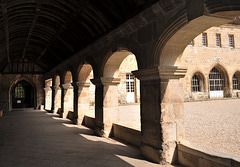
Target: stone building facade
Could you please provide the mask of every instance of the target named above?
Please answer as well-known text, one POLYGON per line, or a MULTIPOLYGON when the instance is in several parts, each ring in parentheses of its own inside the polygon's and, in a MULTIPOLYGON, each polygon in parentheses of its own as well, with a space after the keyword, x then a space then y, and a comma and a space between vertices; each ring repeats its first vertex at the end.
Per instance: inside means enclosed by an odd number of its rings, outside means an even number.
POLYGON ((184 101, 200 100, 204 100, 218 98, 222 98, 226 97, 233 98, 239 97, 239 93, 240 65, 240 25, 224 25, 219 27, 213 27, 205 31, 194 38, 186 48, 183 53, 181 57, 179 57, 179 65, 182 66, 188 67, 186 75, 181 81, 183 82, 184 94, 184 101))

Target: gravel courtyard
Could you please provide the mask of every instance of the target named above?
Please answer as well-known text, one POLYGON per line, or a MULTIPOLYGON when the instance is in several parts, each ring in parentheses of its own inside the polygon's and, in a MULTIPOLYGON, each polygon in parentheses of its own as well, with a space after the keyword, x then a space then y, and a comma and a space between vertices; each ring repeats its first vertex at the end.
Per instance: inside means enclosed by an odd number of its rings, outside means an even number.
POLYGON ((184 103, 184 122, 186 137, 186 139, 193 143, 218 151, 226 153, 240 156, 240 99, 227 99, 225 100, 220 100, 197 102, 188 102, 184 103))
MULTIPOLYGON (((240 99, 225 99, 221 100, 217 100, 196 102, 184 102, 184 123, 186 136, 186 140, 190 141, 192 143, 208 148, 225 153, 232 154, 240 156, 240 99)), ((124 126, 138 130, 140 130, 140 105, 135 104, 133 105, 123 105, 119 106, 119 123, 124 126)), ((94 117, 94 110, 92 107, 92 114, 88 116, 94 117)))

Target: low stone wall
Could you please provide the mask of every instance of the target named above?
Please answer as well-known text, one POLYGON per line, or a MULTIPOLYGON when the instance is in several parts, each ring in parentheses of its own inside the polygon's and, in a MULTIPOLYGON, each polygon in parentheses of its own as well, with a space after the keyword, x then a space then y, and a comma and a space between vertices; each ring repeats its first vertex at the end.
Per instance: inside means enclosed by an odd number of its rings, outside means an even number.
POLYGON ((95 118, 90 117, 85 115, 83 121, 82 120, 82 125, 83 125, 91 129, 94 129, 95 127, 95 118))
MULTIPOLYGON (((117 124, 113 124, 113 126, 111 132, 111 137, 114 137, 116 139, 135 146, 139 147, 141 143, 141 132, 137 130, 122 126, 122 125, 117 124)), ((95 118, 90 117, 86 116, 85 115, 82 124, 83 125, 91 129, 94 129, 95 127, 95 118)))
POLYGON ((113 127, 112 134, 115 139, 123 141, 129 144, 136 145, 134 146, 140 147, 141 141, 141 132, 137 130, 122 126, 122 125, 117 124, 113 124, 113 127))
POLYGON ((180 164, 189 167, 239 167, 240 165, 240 157, 232 155, 221 153, 206 149, 199 146, 194 145, 190 143, 184 142, 185 143, 178 144, 178 160, 180 164))

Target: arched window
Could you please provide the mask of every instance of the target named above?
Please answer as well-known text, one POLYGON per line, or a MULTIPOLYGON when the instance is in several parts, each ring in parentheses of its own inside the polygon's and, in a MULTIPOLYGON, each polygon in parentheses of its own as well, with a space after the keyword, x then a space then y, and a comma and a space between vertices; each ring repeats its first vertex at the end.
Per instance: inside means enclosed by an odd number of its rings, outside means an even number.
POLYGON ((224 80, 221 74, 218 69, 214 68, 210 71, 209 79, 210 89, 210 91, 223 91, 224 84, 224 80))
POLYGON ((195 74, 192 78, 192 82, 191 80, 192 86, 192 92, 199 92, 200 90, 199 81, 199 77, 195 74))
POLYGON ((25 97, 24 90, 23 86, 20 84, 18 84, 15 88, 15 98, 24 98, 25 97))
POLYGON ((232 81, 233 83, 233 90, 238 90, 238 79, 236 75, 234 73, 232 81))

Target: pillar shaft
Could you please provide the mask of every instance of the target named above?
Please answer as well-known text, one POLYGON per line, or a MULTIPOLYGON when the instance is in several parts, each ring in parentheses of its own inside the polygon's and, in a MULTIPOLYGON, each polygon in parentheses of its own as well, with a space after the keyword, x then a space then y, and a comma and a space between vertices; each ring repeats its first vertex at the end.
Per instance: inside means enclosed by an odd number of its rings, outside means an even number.
POLYGON ((45 110, 46 110, 50 111, 51 109, 52 103, 51 99, 52 101, 52 90, 49 86, 44 88, 45 92, 45 110))
POLYGON ((54 114, 55 108, 55 91, 54 87, 51 86, 52 91, 52 95, 51 106, 51 112, 53 112, 54 114))
POLYGON ((152 161, 157 162, 163 164, 168 164, 172 163, 177 160, 176 151, 176 144, 180 138, 184 138, 183 119, 183 95, 182 86, 180 82, 179 83, 179 78, 185 77, 186 69, 182 69, 175 67, 160 67, 151 69, 135 71, 134 75, 140 79, 141 85, 140 92, 141 90, 141 139, 141 153, 147 158, 152 161))
POLYGON ((62 90, 60 86, 55 86, 53 87, 54 93, 54 99, 53 97, 54 104, 52 108, 53 112, 53 113, 57 113, 58 109, 62 110, 61 109, 62 97, 61 93, 62 95, 62 90))
POLYGON ((63 118, 67 118, 68 112, 71 110, 73 110, 73 86, 70 84, 63 84, 61 85, 62 89, 62 113, 63 111, 62 116, 63 118))
POLYGON ((113 123, 117 123, 119 118, 118 105, 118 91, 117 86, 120 82, 120 78, 103 78, 102 76, 102 78, 91 80, 96 86, 95 109, 95 118, 96 124, 95 131, 98 135, 102 136, 109 137, 113 123))
POLYGON ((89 96, 89 91, 90 83, 88 82, 83 81, 79 81, 75 83, 74 84, 74 112, 77 116, 78 118, 77 122, 79 123, 77 124, 81 124, 83 120, 84 116, 85 115, 89 112, 90 108, 89 107, 90 103, 89 96))

